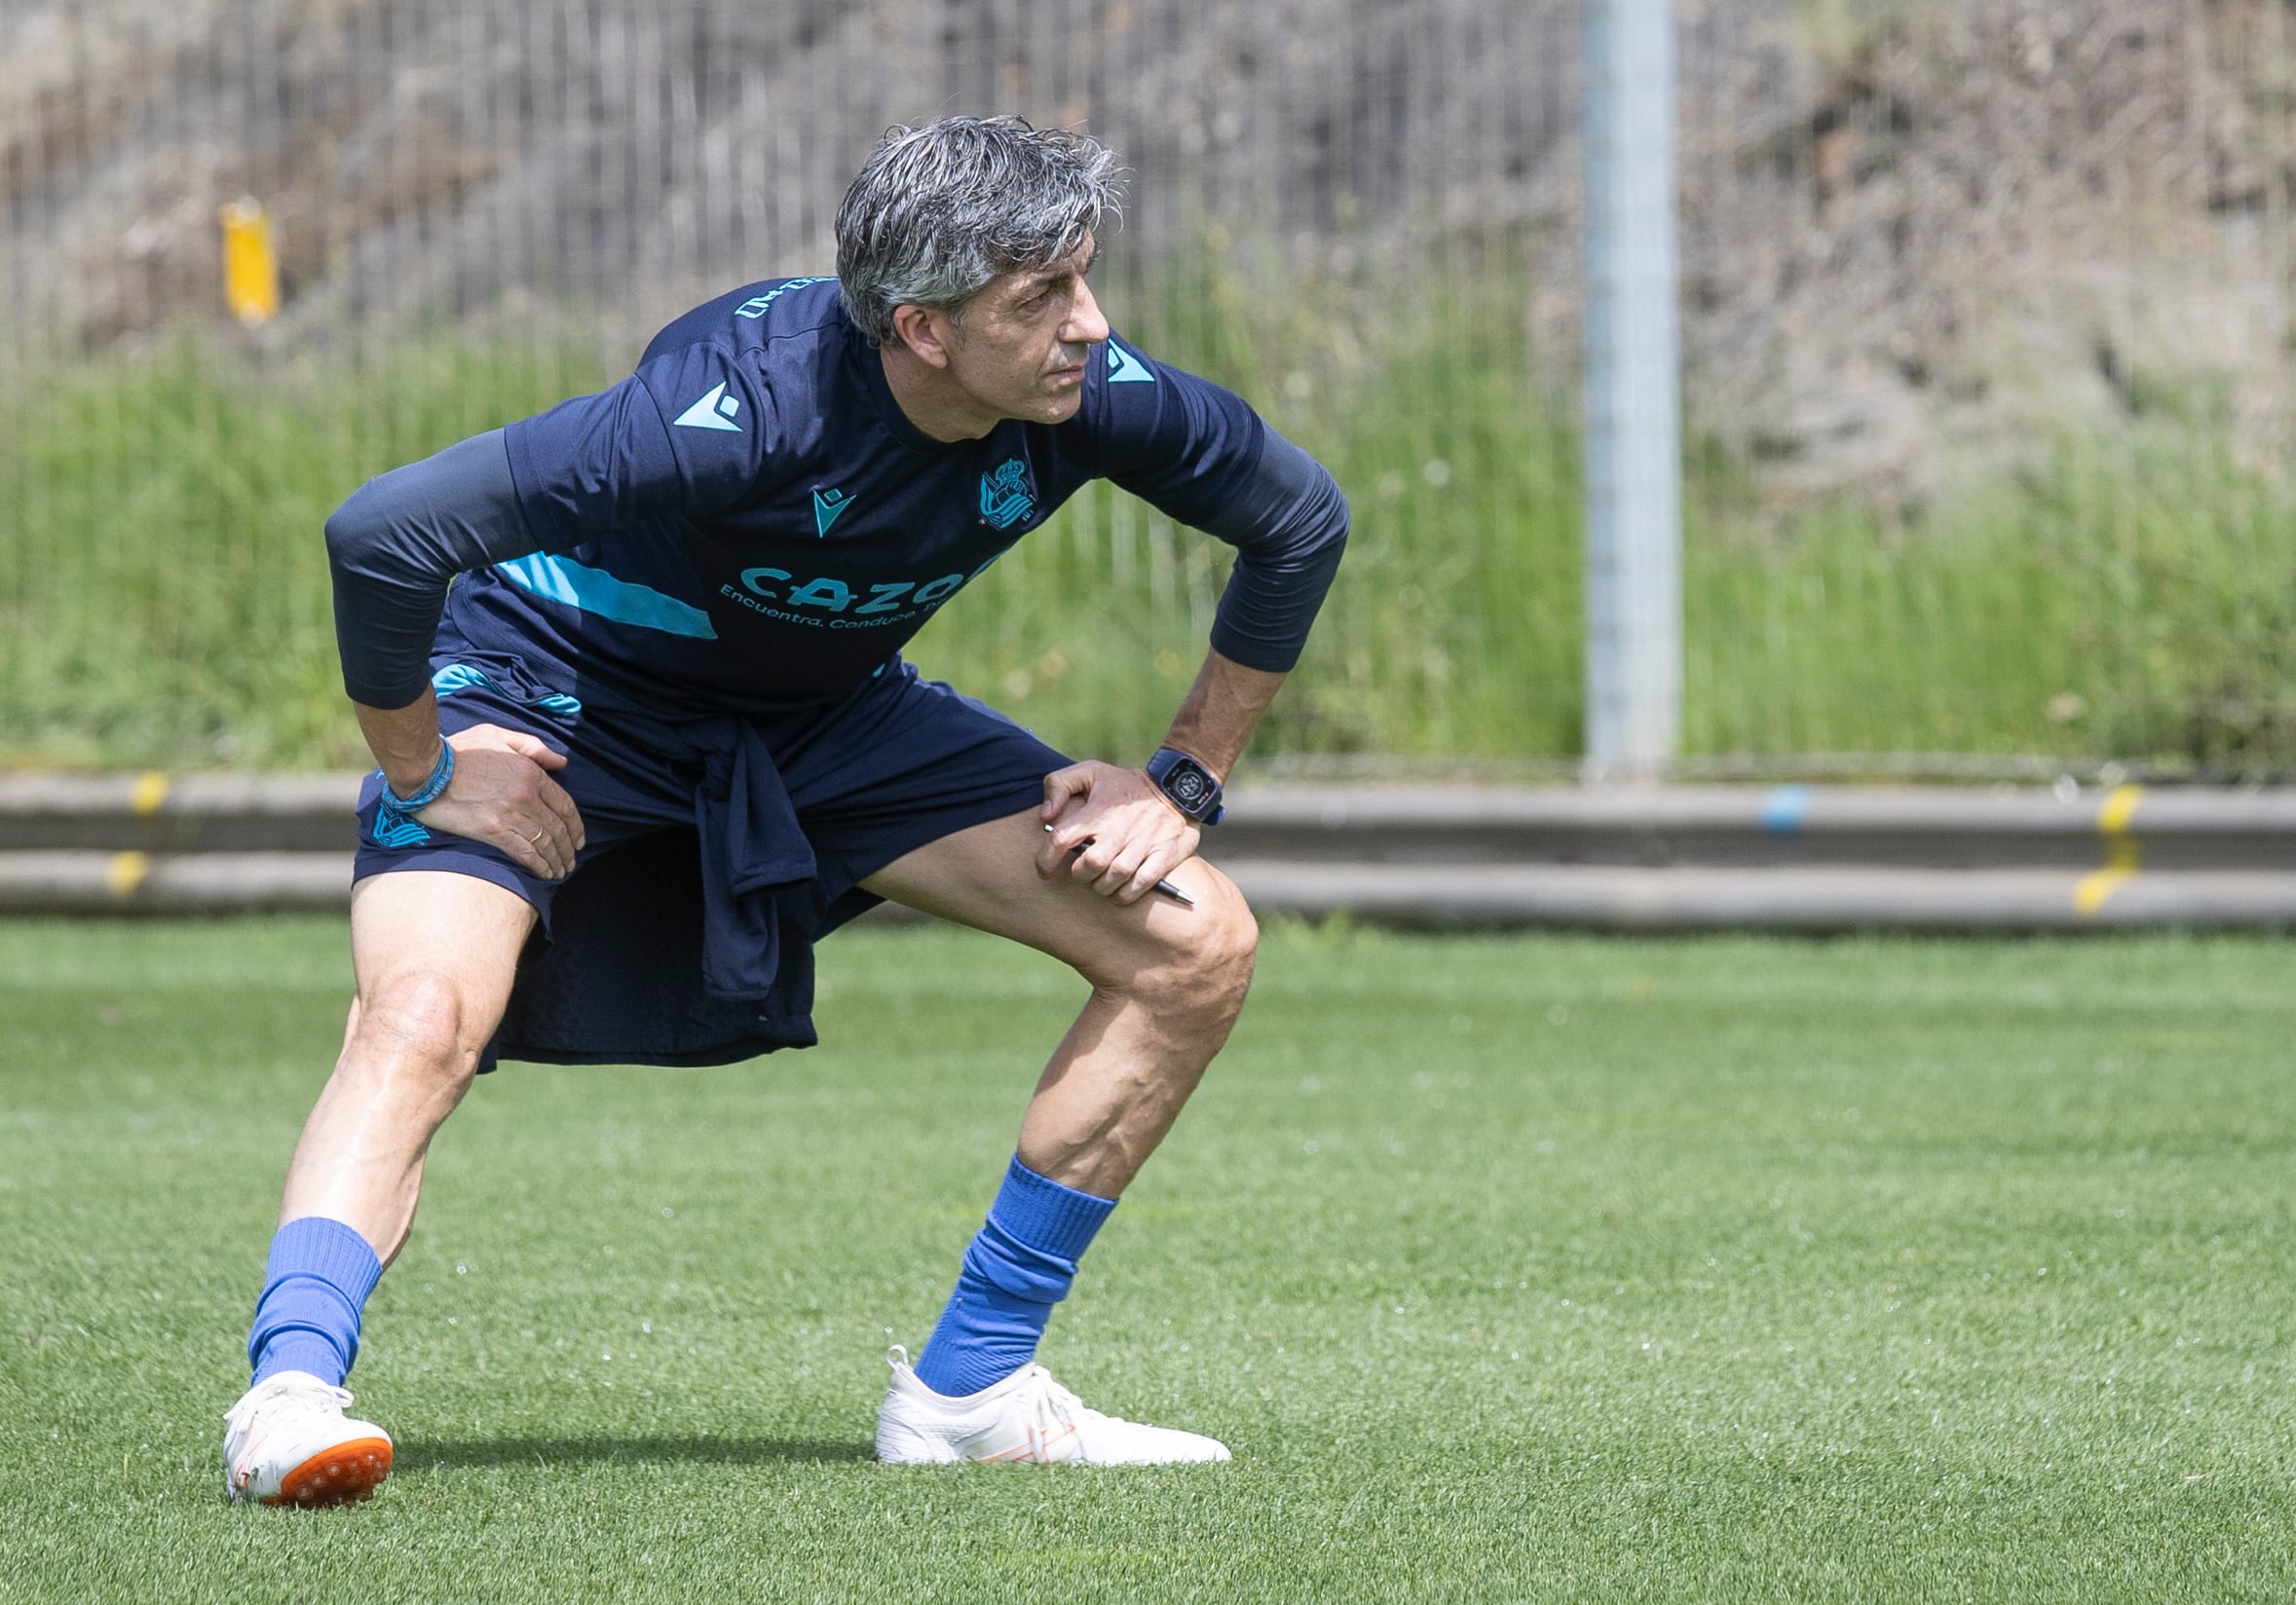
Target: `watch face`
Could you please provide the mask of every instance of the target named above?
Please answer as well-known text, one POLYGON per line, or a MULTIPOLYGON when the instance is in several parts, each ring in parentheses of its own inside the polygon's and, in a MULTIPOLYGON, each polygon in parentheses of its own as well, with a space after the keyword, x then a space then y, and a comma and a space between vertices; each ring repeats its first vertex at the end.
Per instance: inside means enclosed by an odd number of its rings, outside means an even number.
POLYGON ((1192 814, 1201 811, 1214 794, 1216 787, 1207 771, 1190 760, 1184 759, 1172 766, 1163 779, 1163 789, 1185 810, 1192 814))

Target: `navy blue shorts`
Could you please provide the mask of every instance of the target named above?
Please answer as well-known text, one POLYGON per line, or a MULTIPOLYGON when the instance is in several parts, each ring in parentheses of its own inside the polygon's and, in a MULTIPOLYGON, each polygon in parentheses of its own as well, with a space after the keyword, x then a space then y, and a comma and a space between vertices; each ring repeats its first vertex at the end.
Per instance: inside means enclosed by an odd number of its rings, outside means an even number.
POLYGON ((813 880, 783 897, 783 985, 772 1006, 736 1005, 702 996, 698 980, 703 923, 695 795, 722 731, 579 702, 509 657, 483 653, 435 664, 440 725, 450 734, 482 723, 531 733, 569 759, 553 775, 582 812, 586 840, 572 875, 556 882, 536 876, 491 844, 416 827, 377 840, 380 775, 370 775, 360 793, 355 879, 406 870, 447 871, 480 877, 523 897, 540 915, 503 1028, 482 1068, 499 1056, 561 1063, 720 1064, 812 1040, 810 943, 879 902, 857 883, 914 849, 969 827, 1039 805, 1043 777, 1071 761, 1006 717, 896 660, 840 703, 747 719, 771 755, 816 867, 813 880))

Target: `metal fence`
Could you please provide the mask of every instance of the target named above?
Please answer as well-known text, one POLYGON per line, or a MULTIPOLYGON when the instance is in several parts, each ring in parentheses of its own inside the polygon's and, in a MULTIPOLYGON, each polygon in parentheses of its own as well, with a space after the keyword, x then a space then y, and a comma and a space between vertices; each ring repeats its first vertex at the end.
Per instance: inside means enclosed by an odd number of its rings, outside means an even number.
MULTIPOLYGON (((845 182, 883 127, 950 111, 1014 110, 1106 137, 1135 172, 1106 296, 1120 327, 1161 355, 1233 384, 1341 474, 1359 531, 1338 592, 1262 744, 1299 764, 1568 765, 1581 748, 1581 16, 1568 0, 128 0, 0 4, 0 762, 312 764, 354 758, 335 689, 318 522, 360 476, 611 377, 668 317, 738 281, 829 266, 828 222, 845 182), (227 310, 224 207, 256 202, 277 254, 277 312, 227 310)), ((1938 0, 1678 0, 1685 490, 1683 770, 2140 768, 2239 774, 2296 766, 2296 496, 2289 473, 2296 110, 2284 0, 2095 0, 2075 9, 1938 0)), ((1221 550, 1114 494, 1087 494, 921 638, 916 654, 1078 747, 1135 748, 1186 685, 1224 566, 1221 550)))

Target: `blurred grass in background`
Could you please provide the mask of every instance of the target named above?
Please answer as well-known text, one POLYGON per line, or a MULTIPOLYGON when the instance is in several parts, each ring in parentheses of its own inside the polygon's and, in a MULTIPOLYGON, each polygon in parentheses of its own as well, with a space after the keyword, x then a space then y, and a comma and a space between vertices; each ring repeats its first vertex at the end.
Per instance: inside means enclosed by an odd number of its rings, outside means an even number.
MULTIPOLYGON (((1750 469, 1708 448, 1690 466, 1685 554, 1686 754, 1781 761, 1817 754, 2032 755, 2226 774, 2296 767, 2290 640, 2296 621, 2296 494, 2234 461, 2223 409, 2202 395, 2146 430, 2060 438, 2020 467, 1993 470, 1899 516, 1845 503, 1780 513, 1765 506, 1750 469)), ((12 377, 0 409, 0 764, 308 767, 363 763, 336 675, 320 524, 365 476, 605 382, 610 374, 570 322, 564 338, 403 341, 365 360, 275 359, 188 335, 151 354, 12 377)), ((1211 230, 1205 251, 1172 260, 1160 279, 1111 296, 1118 326, 1159 356, 1231 384, 1336 471, 1356 512, 1351 550, 1299 674, 1259 737, 1259 753, 1476 761, 1568 760, 1579 746, 1581 521, 1575 396, 1542 386, 1524 333, 1525 274, 1504 251, 1447 280, 1487 287, 1434 298, 1293 282, 1211 230)), ((911 656, 1079 752, 1146 752, 1193 674, 1227 566, 1227 549, 1098 484, 997 565, 915 644, 911 656)))
POLYGON ((386 361, 268 363, 220 343, 184 336, 146 358, 120 357, 44 373, 0 387, 0 761, 16 765, 342 766, 366 761, 340 688, 322 528, 327 513, 366 476, 598 384, 596 364, 575 356, 572 343, 540 353, 518 345, 397 344, 386 361))
POLYGON ((1943 492, 1912 518, 1892 518, 1846 501, 1777 521, 1759 517, 1724 474, 1692 481, 1685 554, 1685 749, 1692 754, 1965 754, 2124 762, 2167 775, 2229 777, 2286 773, 2296 757, 2296 492, 2235 460, 2231 422, 2210 412, 2170 429, 2056 435, 2026 462, 1943 492))

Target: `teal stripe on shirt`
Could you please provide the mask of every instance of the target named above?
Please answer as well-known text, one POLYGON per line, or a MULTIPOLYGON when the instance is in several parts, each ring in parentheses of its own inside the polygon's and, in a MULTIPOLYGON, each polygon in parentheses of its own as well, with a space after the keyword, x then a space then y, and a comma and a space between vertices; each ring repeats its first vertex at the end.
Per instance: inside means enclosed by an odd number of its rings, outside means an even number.
POLYGON ((497 572, 530 593, 621 622, 698 639, 716 639, 716 632, 705 611, 648 587, 623 580, 610 574, 552 554, 541 553, 494 565, 497 572))

